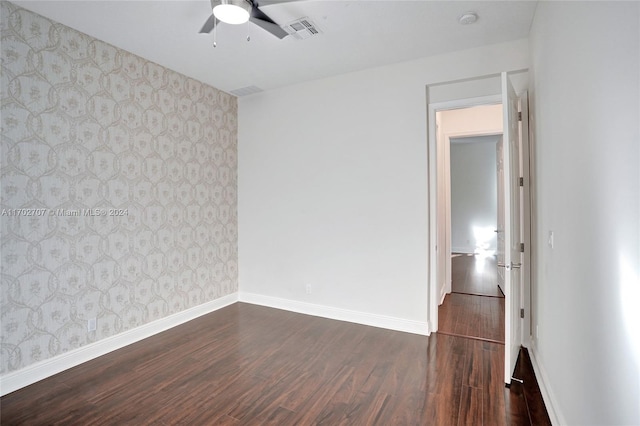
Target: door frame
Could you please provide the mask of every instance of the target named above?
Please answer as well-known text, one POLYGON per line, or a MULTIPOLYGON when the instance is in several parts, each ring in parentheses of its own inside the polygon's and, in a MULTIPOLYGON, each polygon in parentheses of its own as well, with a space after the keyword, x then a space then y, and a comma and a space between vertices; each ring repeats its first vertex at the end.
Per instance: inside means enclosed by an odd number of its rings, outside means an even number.
POLYGON ((529 103, 528 90, 518 94, 520 111, 522 118, 520 122, 520 168, 523 179, 523 185, 521 211, 521 237, 526 249, 522 254, 522 305, 524 309, 524 316, 522 324, 522 346, 529 347, 532 339, 531 316, 532 260, 533 247, 532 236, 532 182, 533 178, 532 173, 531 162, 532 154, 530 140, 529 111, 529 103))
MULTIPOLYGON (((450 153, 451 139, 460 138, 492 136, 502 136, 502 131, 484 130, 482 131, 470 131, 450 132, 442 134, 446 152, 445 157, 445 162, 449 165, 449 169, 444 172, 445 186, 448 190, 446 196, 445 214, 446 218, 445 239, 445 252, 451 252, 451 235, 452 231, 450 218, 452 213, 451 204, 451 185, 450 162, 450 153)), ((445 272, 445 294, 451 293, 452 289, 452 280, 451 259, 448 257, 445 272)), ((445 295, 441 294, 439 304, 442 304, 445 295)), ((436 136, 436 150, 437 148, 438 134, 436 136)), ((441 112, 446 110, 439 109, 435 112, 441 112)))
POLYGON ((428 103, 428 223, 429 237, 428 258, 428 296, 429 310, 428 327, 429 333, 438 331, 438 309, 440 298, 438 291, 438 249, 437 245, 438 227, 437 215, 438 207, 437 197, 438 177, 440 171, 437 158, 436 112, 450 110, 469 108, 483 105, 500 104, 502 100, 500 95, 494 95, 448 101, 433 103, 428 103))
MULTIPOLYGON (((438 263, 437 240, 438 231, 437 212, 438 208, 437 199, 437 178, 439 171, 437 157, 437 139, 436 112, 502 103, 501 94, 492 95, 432 103, 428 103, 428 115, 427 119, 428 135, 428 233, 429 237, 428 252, 428 334, 438 331, 438 309, 440 298, 438 292, 437 267, 438 263)), ((529 347, 531 338, 531 255, 532 251, 531 238, 531 188, 532 172, 531 167, 528 118, 528 97, 526 91, 519 95, 523 119, 521 126, 521 169, 524 179, 523 201, 521 211, 521 217, 523 234, 522 239, 525 245, 525 250, 523 254, 522 285, 522 306, 525 312, 522 325, 523 337, 522 346, 529 347)))

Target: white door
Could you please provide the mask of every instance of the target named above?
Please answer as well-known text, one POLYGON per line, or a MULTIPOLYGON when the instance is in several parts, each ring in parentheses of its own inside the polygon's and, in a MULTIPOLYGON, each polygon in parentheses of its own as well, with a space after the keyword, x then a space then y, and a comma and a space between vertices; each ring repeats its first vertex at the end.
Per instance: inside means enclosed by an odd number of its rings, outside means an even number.
POLYGON ((496 251, 498 269, 497 270, 497 275, 498 285, 503 294, 505 293, 505 271, 504 267, 505 263, 505 257, 504 210, 504 177, 503 148, 503 137, 501 136, 496 145, 497 184, 497 228, 495 231, 497 234, 497 253, 496 251))
POLYGON ((519 180, 520 174, 518 108, 518 98, 506 73, 502 72, 503 133, 504 201, 504 236, 505 302, 505 383, 510 384, 522 341, 522 329, 520 316, 521 300, 521 269, 520 234, 520 189, 519 180))

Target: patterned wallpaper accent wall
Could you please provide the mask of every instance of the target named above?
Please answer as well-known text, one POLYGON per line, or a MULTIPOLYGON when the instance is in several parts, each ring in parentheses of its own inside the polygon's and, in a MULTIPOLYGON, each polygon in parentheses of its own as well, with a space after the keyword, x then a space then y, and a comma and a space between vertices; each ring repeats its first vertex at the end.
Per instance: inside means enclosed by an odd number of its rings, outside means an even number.
POLYGON ((237 291, 237 98, 4 1, 0 5, 1 27, 1 254, 1 375, 54 356, 237 291), (97 318, 97 330, 88 333, 88 319, 97 318))

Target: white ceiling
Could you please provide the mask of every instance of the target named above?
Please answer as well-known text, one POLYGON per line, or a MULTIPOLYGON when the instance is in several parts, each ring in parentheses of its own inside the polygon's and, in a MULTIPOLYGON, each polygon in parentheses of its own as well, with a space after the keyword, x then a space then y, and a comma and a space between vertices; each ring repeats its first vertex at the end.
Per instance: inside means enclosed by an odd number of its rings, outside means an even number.
POLYGON ((536 1, 464 1, 390 0, 380 1, 358 0, 302 0, 262 6, 261 10, 281 25, 306 16, 318 26, 323 34, 304 40, 296 40, 289 36, 281 40, 252 24, 235 26, 224 24, 218 25, 217 48, 213 48, 213 34, 199 34, 200 28, 211 13, 209 0, 183 1, 136 0, 114 1, 87 0, 83 1, 14 1, 16 4, 102 40, 228 92, 248 86, 256 86, 265 90, 329 76, 438 54, 527 37, 536 6, 536 1), (476 24, 464 26, 456 21, 466 11, 475 11, 480 17, 476 24), (247 30, 252 39, 247 42, 247 30))

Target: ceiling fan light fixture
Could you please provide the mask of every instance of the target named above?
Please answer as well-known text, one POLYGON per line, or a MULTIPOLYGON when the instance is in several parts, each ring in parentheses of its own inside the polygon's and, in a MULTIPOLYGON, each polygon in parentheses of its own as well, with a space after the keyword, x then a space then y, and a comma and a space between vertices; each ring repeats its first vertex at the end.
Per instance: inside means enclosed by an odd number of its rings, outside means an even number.
POLYGON ((251 4, 244 0, 223 0, 213 7, 213 13, 216 18, 222 22, 229 24, 234 24, 234 25, 246 23, 250 17, 251 4))

